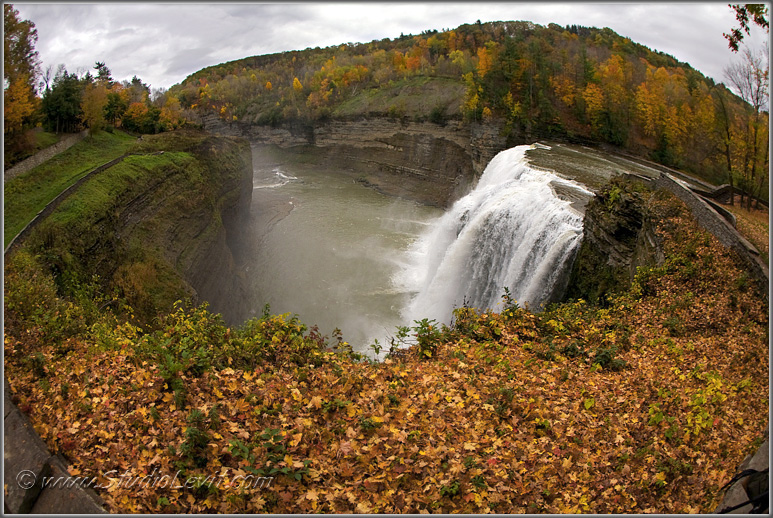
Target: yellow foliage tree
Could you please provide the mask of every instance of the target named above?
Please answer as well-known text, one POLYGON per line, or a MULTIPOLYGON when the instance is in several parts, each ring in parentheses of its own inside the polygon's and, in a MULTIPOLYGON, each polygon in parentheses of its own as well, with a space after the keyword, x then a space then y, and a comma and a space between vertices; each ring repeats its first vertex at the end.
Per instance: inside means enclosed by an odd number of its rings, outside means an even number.
POLYGON ((89 130, 89 134, 93 134, 104 128, 105 124, 105 108, 107 104, 107 90, 104 84, 94 84, 90 83, 85 86, 81 103, 81 109, 83 113, 83 121, 89 130))
POLYGON ((130 105, 125 114, 123 118, 125 122, 130 121, 136 125, 141 125, 144 119, 148 112, 148 107, 144 103, 140 102, 135 102, 130 105))
POLYGON ((183 123, 182 110, 178 98, 172 95, 168 95, 162 108, 160 113, 159 120, 168 131, 180 127, 183 123))
POLYGON ((31 117, 35 110, 34 95, 25 75, 21 75, 16 80, 12 81, 8 88, 4 92, 4 133, 6 136, 18 133, 22 130, 26 121, 31 117))
POLYGON ((549 78, 550 83, 556 95, 561 101, 564 104, 569 107, 573 106, 575 103, 576 88, 573 80, 566 76, 562 75, 560 76, 553 76, 549 78))
POLYGON ((582 95, 586 106, 586 116, 594 130, 598 130, 600 123, 600 118, 604 108, 604 93, 599 85, 592 83, 588 83, 584 90, 582 95))

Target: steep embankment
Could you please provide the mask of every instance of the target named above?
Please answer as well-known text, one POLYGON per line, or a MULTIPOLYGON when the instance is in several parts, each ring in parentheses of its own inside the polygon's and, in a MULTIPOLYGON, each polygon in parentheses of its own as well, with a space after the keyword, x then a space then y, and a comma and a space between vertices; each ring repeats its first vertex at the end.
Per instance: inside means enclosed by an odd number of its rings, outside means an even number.
POLYGON ((298 147, 304 153, 312 156, 321 165, 334 167, 354 175, 358 180, 388 194, 397 195, 431 205, 445 207, 469 191, 470 186, 496 154, 507 147, 507 139, 500 135, 501 129, 497 123, 465 123, 461 121, 449 121, 445 123, 411 122, 385 117, 331 120, 307 124, 289 123, 272 126, 235 122, 227 123, 212 114, 199 120, 205 128, 213 133, 245 137, 255 144, 285 147, 298 147))
POLYGON ((143 321, 149 321, 160 311, 168 312, 175 300, 189 298, 195 301, 207 301, 228 318, 239 319, 238 308, 230 303, 244 290, 235 269, 240 218, 247 216, 251 193, 251 156, 248 144, 243 140, 212 136, 199 132, 177 132, 142 138, 132 149, 133 155, 86 182, 31 233, 27 241, 29 250, 42 257, 55 275, 59 291, 73 295, 87 287, 105 293, 105 304, 111 303, 110 298, 126 300, 143 321))

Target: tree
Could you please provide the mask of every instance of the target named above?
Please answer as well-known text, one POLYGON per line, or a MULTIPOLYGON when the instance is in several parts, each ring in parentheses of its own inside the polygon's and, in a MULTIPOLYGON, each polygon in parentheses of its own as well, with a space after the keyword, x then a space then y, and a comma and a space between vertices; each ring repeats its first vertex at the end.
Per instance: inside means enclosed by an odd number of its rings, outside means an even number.
POLYGON ((154 133, 158 130, 159 118, 162 110, 142 102, 131 103, 123 119, 122 126, 128 130, 143 133, 154 133))
POLYGON ((129 103, 145 102, 150 96, 150 87, 135 75, 130 82, 124 81, 123 87, 128 91, 129 99, 129 103))
POLYGON ((115 126, 123 116, 129 106, 129 92, 119 83, 114 83, 113 87, 107 92, 106 99, 106 104, 104 108, 105 115, 105 119, 115 126))
MULTIPOLYGON (((751 107, 751 113, 747 120, 743 146, 745 150, 742 162, 742 169, 747 188, 751 193, 759 195, 763 184, 767 177, 767 169, 762 167, 767 159, 761 156, 762 151, 767 158, 767 131, 760 124, 767 119, 762 117, 762 112, 767 106, 769 87, 769 70, 767 60, 767 49, 755 52, 746 47, 742 59, 726 67, 724 72, 726 78, 740 96, 751 107), (759 140, 764 135, 765 141, 759 140)), ((751 208, 751 197, 748 197, 747 208, 751 208)))
POLYGON ((34 112, 35 107, 34 98, 28 84, 27 79, 23 74, 11 82, 7 89, 4 92, 4 133, 7 138, 17 136, 22 130, 25 123, 31 116, 34 112))
POLYGON ((28 20, 20 20, 18 11, 10 4, 4 4, 4 89, 23 76, 34 94, 39 67, 38 52, 34 49, 37 41, 37 30, 34 23, 28 20))
POLYGON ((601 118, 605 103, 605 98, 603 90, 596 83, 588 83, 585 88, 582 94, 586 109, 586 116, 591 125, 594 134, 598 134, 601 129, 601 118))
POLYGON ((37 40, 37 30, 31 21, 19 19, 19 13, 9 4, 4 4, 4 139, 5 163, 8 164, 29 154, 34 148, 35 141, 28 131, 32 124, 36 111, 37 99, 35 95, 36 83, 39 67, 38 54, 34 47, 37 40))
POLYGON ((729 47, 733 52, 737 52, 744 37, 742 30, 748 35, 750 34, 749 19, 750 15, 755 24, 769 31, 768 8, 766 4, 733 4, 729 6, 736 12, 736 18, 739 23, 741 28, 735 28, 731 30, 730 34, 723 33, 724 37, 728 40, 729 47))
POLYGON ((73 132, 78 130, 81 122, 82 108, 81 110, 82 83, 75 73, 69 73, 64 66, 60 66, 50 88, 44 94, 42 101, 42 107, 45 125, 49 130, 59 132, 73 132))
POLYGON ((111 76, 111 72, 104 62, 96 62, 94 68, 97 72, 96 81, 99 83, 104 84, 107 88, 111 88, 115 82, 111 76))
POLYGON ((96 133, 105 127, 105 108, 107 104, 107 89, 104 83, 97 82, 95 83, 86 83, 82 97, 81 108, 83 115, 83 122, 88 128, 90 134, 96 133))
POLYGON ((182 111, 180 102, 175 96, 167 94, 164 105, 161 109, 159 119, 159 121, 164 128, 168 130, 172 130, 180 127, 183 123, 182 111))
POLYGON ((728 182, 731 192, 730 205, 734 205, 734 196, 733 192, 734 176, 733 172, 732 147, 733 140, 732 131, 732 122, 733 118, 730 112, 729 102, 727 99, 729 93, 723 84, 711 91, 716 94, 715 98, 718 105, 717 116, 715 120, 717 125, 717 130, 720 135, 719 140, 722 145, 722 150, 728 177, 728 182))

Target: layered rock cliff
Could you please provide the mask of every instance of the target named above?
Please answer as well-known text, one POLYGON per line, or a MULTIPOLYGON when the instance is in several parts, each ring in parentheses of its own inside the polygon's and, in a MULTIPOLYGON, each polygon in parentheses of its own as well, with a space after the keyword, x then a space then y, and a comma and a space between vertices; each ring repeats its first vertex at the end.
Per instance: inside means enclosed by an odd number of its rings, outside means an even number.
POLYGON ((206 301, 229 321, 237 323, 243 319, 239 302, 246 294, 238 269, 240 233, 248 214, 252 191, 252 157, 247 140, 187 131, 142 137, 133 150, 136 154, 91 179, 36 228, 27 245, 43 256, 63 291, 98 280, 98 288, 126 299, 144 322, 152 322, 157 313, 169 311, 175 300, 189 298, 197 303, 206 301))
POLYGON ((247 137, 253 144, 275 145, 282 147, 298 147, 302 152, 313 156, 320 164, 335 167, 345 172, 352 172, 361 181, 387 194, 400 196, 435 206, 446 207, 465 193, 495 155, 508 146, 507 139, 501 135, 501 125, 495 122, 470 124, 455 120, 440 124, 429 122, 416 122, 383 117, 325 121, 312 125, 286 123, 277 127, 225 122, 216 116, 209 115, 200 120, 206 130, 217 134, 247 137))

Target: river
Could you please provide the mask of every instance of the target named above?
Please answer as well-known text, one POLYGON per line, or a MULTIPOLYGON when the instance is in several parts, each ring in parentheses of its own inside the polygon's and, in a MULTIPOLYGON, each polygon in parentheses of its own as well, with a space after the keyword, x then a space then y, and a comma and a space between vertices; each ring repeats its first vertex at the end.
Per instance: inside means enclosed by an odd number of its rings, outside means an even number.
POLYGON ((343 333, 343 338, 360 351, 367 351, 372 339, 378 339, 382 345, 402 322, 400 313, 412 294, 395 287, 393 276, 405 267, 405 251, 432 220, 441 215, 443 210, 381 194, 357 181, 355 176, 304 162, 299 154, 270 147, 253 146, 254 177, 250 221, 251 250, 245 270, 254 299, 248 302, 252 316, 259 316, 267 303, 272 313, 295 313, 306 326, 317 325, 322 333, 328 336, 338 327, 343 333))

